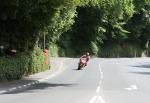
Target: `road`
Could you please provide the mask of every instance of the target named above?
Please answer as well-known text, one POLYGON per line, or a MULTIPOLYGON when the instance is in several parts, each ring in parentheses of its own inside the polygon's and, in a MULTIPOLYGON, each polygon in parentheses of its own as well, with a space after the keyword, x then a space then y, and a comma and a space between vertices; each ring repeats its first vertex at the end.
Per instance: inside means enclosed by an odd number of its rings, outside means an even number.
POLYGON ((93 58, 95 59, 91 59, 87 67, 86 66, 84 70, 76 70, 78 61, 78 59, 68 59, 64 61, 64 71, 60 74, 50 79, 40 83, 41 84, 34 85, 27 89, 17 91, 9 92, 4 94, 0 94, 0 103, 149 103, 150 101, 149 97, 150 95, 150 59, 148 58, 143 58, 145 59, 139 58, 123 58, 113 59, 93 58))

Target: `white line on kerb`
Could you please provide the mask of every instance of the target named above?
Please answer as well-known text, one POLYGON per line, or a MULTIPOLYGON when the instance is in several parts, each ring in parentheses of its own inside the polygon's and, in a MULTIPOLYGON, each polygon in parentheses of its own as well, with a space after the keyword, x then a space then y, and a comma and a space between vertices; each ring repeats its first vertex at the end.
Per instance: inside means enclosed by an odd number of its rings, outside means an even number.
POLYGON ((25 87, 28 85, 23 85, 25 87))
POLYGON ((2 94, 8 91, 4 90, 1 90, 3 91, 0 91, 0 94, 2 94))
POLYGON ((10 89, 8 90, 11 91, 15 90, 16 89, 12 88, 10 89))
POLYGON ((23 87, 21 86, 16 87, 19 89, 20 89, 23 87))
POLYGON ((12 87, 14 88, 10 88, 13 90, 17 89, 17 87, 12 87))
POLYGON ((31 86, 37 84, 38 84, 52 78, 53 77, 57 75, 61 72, 61 68, 63 67, 63 61, 67 60, 65 58, 61 63, 59 67, 58 71, 43 79, 38 80, 34 82, 29 83, 24 85, 19 86, 8 89, 4 90, 0 90, 0 94, 6 93, 6 92, 15 90, 20 89, 31 86))

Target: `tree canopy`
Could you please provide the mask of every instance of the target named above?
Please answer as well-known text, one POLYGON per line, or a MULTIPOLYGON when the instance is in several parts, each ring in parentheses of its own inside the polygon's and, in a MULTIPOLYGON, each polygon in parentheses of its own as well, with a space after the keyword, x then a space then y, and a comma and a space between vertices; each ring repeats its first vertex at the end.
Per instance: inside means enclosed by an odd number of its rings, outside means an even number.
POLYGON ((34 48, 38 46, 43 48, 43 39, 45 35, 45 40, 46 46, 48 49, 51 45, 55 44, 67 55, 68 48, 76 52, 76 54, 80 53, 84 51, 88 51, 96 53, 100 52, 102 47, 109 44, 116 43, 120 45, 125 42, 129 42, 135 40, 139 40, 139 46, 150 40, 145 40, 145 38, 149 38, 149 15, 149 10, 150 0, 0 0, 0 45, 4 45, 6 49, 7 48, 14 48, 21 52, 30 50, 34 50, 34 48))

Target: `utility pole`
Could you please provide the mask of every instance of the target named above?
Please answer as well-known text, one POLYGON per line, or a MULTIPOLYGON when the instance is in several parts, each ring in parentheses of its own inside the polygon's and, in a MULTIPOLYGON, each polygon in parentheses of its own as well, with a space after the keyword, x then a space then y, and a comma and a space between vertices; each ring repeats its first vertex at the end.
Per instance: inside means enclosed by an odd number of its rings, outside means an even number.
POLYGON ((44 33, 44 37, 43 46, 44 51, 45 49, 45 31, 44 33))

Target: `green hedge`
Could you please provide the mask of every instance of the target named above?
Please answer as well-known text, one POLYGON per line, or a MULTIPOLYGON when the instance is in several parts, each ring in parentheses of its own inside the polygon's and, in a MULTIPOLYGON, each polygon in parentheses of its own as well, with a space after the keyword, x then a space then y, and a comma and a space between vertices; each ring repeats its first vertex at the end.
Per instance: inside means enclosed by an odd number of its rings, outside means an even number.
POLYGON ((45 60, 46 60, 45 56, 43 54, 42 50, 38 49, 37 49, 33 52, 29 52, 17 54, 16 56, 6 56, 0 57, 0 80, 16 80, 20 79, 25 75, 27 75, 43 71, 47 70, 49 67, 49 65, 45 64, 45 60))
POLYGON ((112 58, 119 57, 141 57, 142 51, 143 51, 141 47, 137 45, 127 44, 126 45, 125 47, 124 47, 120 45, 115 44, 111 44, 111 45, 103 47, 99 53, 99 56, 102 57, 114 57, 112 58))

